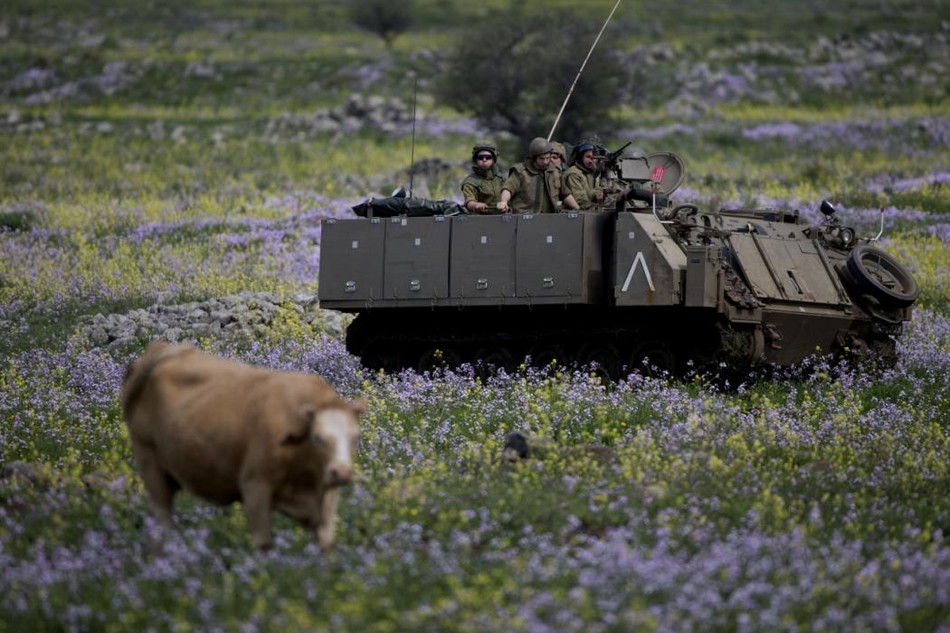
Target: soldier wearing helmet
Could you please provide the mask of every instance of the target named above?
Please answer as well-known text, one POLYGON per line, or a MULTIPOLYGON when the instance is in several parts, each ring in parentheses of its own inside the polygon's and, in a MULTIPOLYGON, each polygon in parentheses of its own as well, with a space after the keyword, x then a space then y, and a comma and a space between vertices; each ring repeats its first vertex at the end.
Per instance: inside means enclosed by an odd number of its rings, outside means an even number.
POLYGON ((604 190, 600 187, 599 178, 596 174, 598 156, 596 147, 589 143, 581 143, 575 149, 574 155, 575 159, 570 168, 564 173, 563 180, 564 194, 572 196, 581 210, 588 210, 593 209, 604 200, 605 195, 604 190))
POLYGON ((553 141, 551 143, 552 148, 551 155, 551 165, 555 168, 562 172, 567 168, 565 157, 566 156, 565 147, 561 142, 553 141))
POLYGON ((472 163, 471 172, 463 181, 461 185, 464 200, 463 205, 468 212, 484 214, 493 214, 502 212, 496 207, 500 197, 504 178, 500 173, 497 163, 498 153, 496 148, 493 144, 486 142, 479 142, 474 145, 472 151, 472 163))
POLYGON ((558 211, 561 183, 560 172, 550 166, 551 143, 542 137, 536 137, 530 143, 525 161, 512 167, 502 187, 498 208, 504 211, 510 207, 511 211, 518 213, 552 213, 558 211))

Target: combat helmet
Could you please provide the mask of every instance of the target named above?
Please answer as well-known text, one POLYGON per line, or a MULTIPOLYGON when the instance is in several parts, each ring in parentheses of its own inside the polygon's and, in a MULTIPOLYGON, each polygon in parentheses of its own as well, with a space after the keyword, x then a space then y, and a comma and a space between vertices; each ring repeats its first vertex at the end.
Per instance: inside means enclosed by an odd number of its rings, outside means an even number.
POLYGON ((491 154, 496 161, 498 157, 498 152, 496 147, 493 143, 486 141, 479 141, 472 147, 472 160, 474 161, 479 152, 485 151, 491 154))
POLYGON ((533 158, 537 156, 549 153, 552 151, 551 143, 546 139, 542 137, 535 137, 530 143, 528 147, 528 157, 533 158))

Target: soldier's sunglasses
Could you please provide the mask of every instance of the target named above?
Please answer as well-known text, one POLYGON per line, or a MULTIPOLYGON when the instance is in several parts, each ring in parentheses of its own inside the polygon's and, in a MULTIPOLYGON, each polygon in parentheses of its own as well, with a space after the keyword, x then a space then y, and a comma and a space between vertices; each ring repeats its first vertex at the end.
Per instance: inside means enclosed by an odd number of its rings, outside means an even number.
POLYGON ((493 160, 494 158, 492 155, 488 154, 481 154, 483 155, 478 155, 476 156, 476 160, 493 160))

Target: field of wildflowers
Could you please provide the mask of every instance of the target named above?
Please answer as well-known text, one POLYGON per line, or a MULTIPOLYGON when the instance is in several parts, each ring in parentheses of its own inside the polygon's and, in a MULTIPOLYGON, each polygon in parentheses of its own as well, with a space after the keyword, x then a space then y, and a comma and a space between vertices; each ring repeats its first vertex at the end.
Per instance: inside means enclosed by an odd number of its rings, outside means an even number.
MULTIPOLYGON (((411 72, 421 79, 415 158, 445 162, 416 185, 434 197, 456 198, 477 126, 463 113, 443 111, 425 93, 451 29, 505 3, 415 2, 417 22, 391 49, 349 25, 342 1, 101 3, 9 0, 0 14, 0 631, 93 630, 573 631, 796 630, 950 631, 950 114, 950 9, 940 1, 829 0, 818 5, 772 2, 682 3, 682 15, 661 14, 630 0, 613 24, 637 73, 621 130, 597 130, 611 147, 630 140, 647 150, 673 150, 686 158, 689 173, 676 201, 796 209, 815 219, 821 198, 831 198, 860 235, 875 235, 883 208, 886 248, 913 271, 923 290, 891 370, 813 359, 794 369, 762 372, 737 385, 697 375, 677 380, 633 374, 610 385, 582 371, 529 369, 485 379, 470 370, 376 376, 363 370, 337 340, 288 314, 258 339, 203 338, 192 341, 203 348, 264 366, 321 373, 345 395, 369 399, 359 458, 360 481, 344 493, 336 550, 321 553, 302 530, 280 518, 273 552, 253 553, 240 507, 216 508, 182 495, 176 531, 161 533, 149 518, 116 397, 126 364, 144 345, 99 346, 80 334, 83 319, 169 301, 199 300, 247 290, 286 294, 316 291, 322 218, 351 216, 349 205, 406 181, 410 129, 317 124, 355 92, 412 102, 411 72), (516 429, 548 441, 544 456, 513 464, 499 460, 506 434, 516 429)), ((584 9, 606 15, 613 2, 590 0, 584 9)))

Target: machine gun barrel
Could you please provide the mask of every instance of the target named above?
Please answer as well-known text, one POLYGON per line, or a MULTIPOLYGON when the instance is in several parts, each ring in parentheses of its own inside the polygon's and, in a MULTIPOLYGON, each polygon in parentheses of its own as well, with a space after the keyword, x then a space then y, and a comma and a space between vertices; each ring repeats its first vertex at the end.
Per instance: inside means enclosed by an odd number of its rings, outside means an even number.
POLYGON ((602 160, 604 165, 612 165, 620 157, 624 150, 632 144, 632 141, 628 141, 628 142, 618 149, 605 155, 602 160))
POLYGON ((607 173, 609 169, 613 168, 615 165, 617 160, 626 148, 632 144, 632 141, 629 141, 617 150, 608 153, 602 156, 598 157, 597 165, 595 169, 596 175, 601 176, 607 173))

